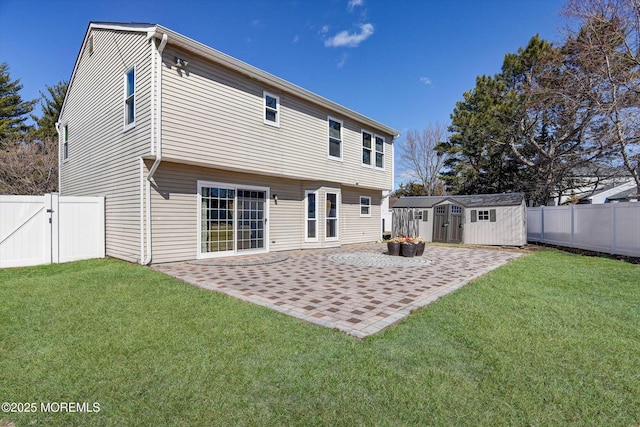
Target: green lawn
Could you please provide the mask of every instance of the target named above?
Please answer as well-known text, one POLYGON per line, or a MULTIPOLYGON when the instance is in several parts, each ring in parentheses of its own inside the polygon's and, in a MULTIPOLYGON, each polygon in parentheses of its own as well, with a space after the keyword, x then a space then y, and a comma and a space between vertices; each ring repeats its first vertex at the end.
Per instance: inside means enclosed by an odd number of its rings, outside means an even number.
POLYGON ((16 425, 149 425, 348 426, 367 425, 516 426, 636 426, 640 424, 640 267, 621 261, 542 250, 495 271, 409 317, 401 323, 363 341, 262 308, 184 284, 146 268, 114 260, 95 260, 32 268, 0 270, 0 399, 4 402, 37 403, 38 413, 0 413, 0 426, 12 420, 16 425), (42 413, 40 402, 99 402, 99 413, 42 413))

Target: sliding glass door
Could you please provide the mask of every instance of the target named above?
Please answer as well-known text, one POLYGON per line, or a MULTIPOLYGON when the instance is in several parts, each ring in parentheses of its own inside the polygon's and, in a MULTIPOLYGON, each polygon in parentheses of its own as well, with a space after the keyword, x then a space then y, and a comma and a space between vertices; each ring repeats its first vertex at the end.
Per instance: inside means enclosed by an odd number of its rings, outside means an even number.
POLYGON ((267 249, 267 230, 268 188, 258 187, 242 187, 232 185, 198 181, 198 197, 200 209, 199 220, 198 256, 202 258, 228 255, 248 251, 263 251, 267 249))

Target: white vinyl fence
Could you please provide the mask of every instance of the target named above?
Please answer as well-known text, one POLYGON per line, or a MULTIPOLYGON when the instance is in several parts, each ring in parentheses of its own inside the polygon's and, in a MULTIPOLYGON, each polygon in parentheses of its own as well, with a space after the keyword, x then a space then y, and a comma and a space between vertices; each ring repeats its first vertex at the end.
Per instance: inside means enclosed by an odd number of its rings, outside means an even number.
POLYGON ((93 258, 105 257, 104 197, 85 197, 61 196, 53 193, 42 196, 12 196, 0 195, 0 268, 36 265, 63 262, 93 258))
POLYGON ((527 237, 529 242, 537 242, 614 254, 630 256, 640 256, 640 202, 631 202, 627 203, 593 204, 527 208, 527 237))

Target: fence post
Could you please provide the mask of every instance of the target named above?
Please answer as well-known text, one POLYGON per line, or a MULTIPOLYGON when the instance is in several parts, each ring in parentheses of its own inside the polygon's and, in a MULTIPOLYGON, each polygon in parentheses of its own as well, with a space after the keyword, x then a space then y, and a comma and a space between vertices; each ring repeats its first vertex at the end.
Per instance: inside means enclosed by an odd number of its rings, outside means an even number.
POLYGON ((540 239, 541 243, 544 243, 544 206, 541 206, 540 208, 541 220, 541 232, 540 239))
POLYGON ((570 232, 570 247, 574 248, 574 211, 575 205, 571 203, 570 208, 570 219, 571 223, 570 232))
POLYGON ((60 263, 59 246, 60 237, 59 232, 59 207, 60 209, 59 194, 57 193, 52 193, 48 195, 51 197, 51 207, 52 211, 50 215, 51 229, 51 263, 60 263))
POLYGON ((616 254, 617 246, 617 232, 616 228, 617 224, 616 216, 616 203, 612 203, 612 235, 612 254, 616 254))

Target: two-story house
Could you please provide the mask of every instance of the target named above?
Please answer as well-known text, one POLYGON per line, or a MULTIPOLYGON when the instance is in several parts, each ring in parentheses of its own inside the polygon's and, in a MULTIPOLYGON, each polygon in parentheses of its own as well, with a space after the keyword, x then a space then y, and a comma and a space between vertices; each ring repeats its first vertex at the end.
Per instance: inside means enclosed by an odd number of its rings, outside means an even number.
POLYGON ((60 147, 60 194, 65 195, 105 195, 106 255, 135 262, 156 263, 262 252, 325 247, 380 240, 382 192, 393 188, 393 146, 396 130, 161 26, 149 24, 91 23, 80 48, 58 124, 60 147))

